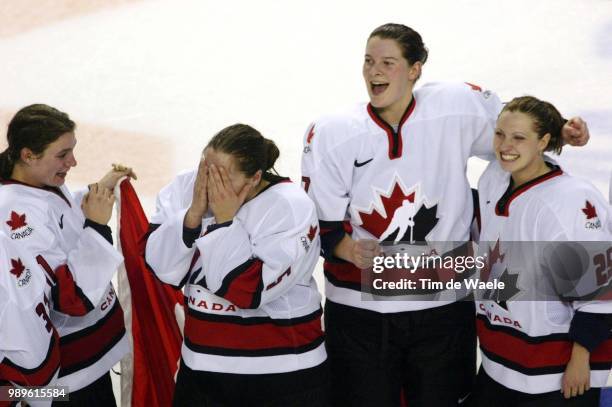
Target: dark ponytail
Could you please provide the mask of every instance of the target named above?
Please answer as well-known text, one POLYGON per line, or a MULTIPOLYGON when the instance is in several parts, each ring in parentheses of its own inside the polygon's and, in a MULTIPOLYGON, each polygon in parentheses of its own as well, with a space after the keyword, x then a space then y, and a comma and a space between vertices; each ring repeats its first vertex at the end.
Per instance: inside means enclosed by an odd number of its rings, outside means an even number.
POLYGON ((223 129, 216 134, 210 141, 207 146, 217 151, 231 155, 235 158, 240 171, 250 178, 260 169, 264 179, 270 178, 276 172, 273 167, 280 154, 279 149, 272 140, 264 138, 259 131, 248 125, 242 124, 234 124, 223 129))
POLYGON ((14 166, 14 161, 11 155, 11 151, 7 148, 4 152, 0 153, 0 179, 7 179, 11 176, 14 166))
POLYGON ((48 145, 52 143, 65 133, 74 132, 76 125, 67 114, 45 104, 33 104, 25 107, 18 111, 9 123, 7 133, 8 148, 4 152, 0 153, 0 179, 9 179, 13 172, 15 164, 20 161, 20 155, 23 148, 29 148, 34 154, 39 155, 44 152, 48 145))
POLYGON ((262 172, 266 173, 271 170, 275 172, 274 166, 278 158, 279 158, 280 152, 274 141, 264 138, 264 148, 266 152, 266 162, 265 166, 266 170, 262 172))

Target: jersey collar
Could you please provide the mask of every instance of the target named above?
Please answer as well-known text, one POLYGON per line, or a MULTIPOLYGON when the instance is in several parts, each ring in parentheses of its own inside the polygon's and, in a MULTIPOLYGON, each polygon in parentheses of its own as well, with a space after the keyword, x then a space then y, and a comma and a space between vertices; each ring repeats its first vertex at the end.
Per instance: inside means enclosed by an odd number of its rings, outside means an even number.
POLYGON ((397 134, 392 126, 379 116, 374 107, 368 102, 367 109, 369 115, 374 122, 386 132, 389 142, 389 159, 392 160, 401 157, 403 145, 402 144, 401 130, 403 125, 413 112, 416 105, 416 100, 413 94, 409 104, 403 114, 398 125, 397 134))
POLYGON ((497 216, 509 217, 509 208, 512 201, 520 195, 535 186, 563 174, 563 172, 559 166, 547 163, 551 171, 533 179, 521 185, 513 190, 513 182, 511 176, 510 179, 509 184, 505 192, 496 204, 495 208, 495 212, 497 216))

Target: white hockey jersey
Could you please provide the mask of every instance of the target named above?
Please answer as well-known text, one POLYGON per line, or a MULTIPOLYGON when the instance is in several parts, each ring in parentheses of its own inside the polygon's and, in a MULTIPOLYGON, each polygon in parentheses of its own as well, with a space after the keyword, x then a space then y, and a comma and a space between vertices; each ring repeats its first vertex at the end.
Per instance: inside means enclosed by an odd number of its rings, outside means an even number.
POLYGON ((44 271, 49 290, 49 298, 52 304, 50 317, 60 336, 61 367, 58 382, 59 386, 68 386, 71 392, 87 386, 109 371, 128 351, 128 346, 122 310, 110 281, 123 259, 108 241, 91 227, 84 227, 85 219, 80 207, 80 200, 76 201, 65 186, 58 188, 39 188, 13 181, 3 181, 0 187, 0 217, 3 221, 0 226, 13 242, 32 255, 44 271))
POLYGON ((239 374, 257 374, 289 372, 317 366, 326 359, 321 322, 321 298, 312 275, 320 250, 318 223, 314 206, 302 189, 287 180, 276 180, 241 207, 231 223, 216 225, 213 218, 203 218, 202 232, 190 248, 183 242, 183 219, 191 203, 196 171, 180 174, 158 194, 156 214, 151 218, 153 231, 148 238, 146 249, 146 262, 163 282, 178 286, 185 284, 186 316, 182 357, 187 366, 195 370, 239 374))
MULTIPOLYGON (((589 253, 601 249, 602 253, 591 253, 594 259, 612 259, 612 219, 610 207, 596 188, 586 182, 569 176, 556 166, 548 173, 520 186, 513 191, 509 189, 510 175, 501 168, 498 162, 491 162, 479 180, 480 211, 482 226, 480 237, 481 252, 489 257, 485 273, 489 281, 507 275, 517 291, 510 301, 477 301, 477 326, 482 358, 482 366, 490 377, 508 388, 531 394, 555 391, 561 389, 561 379, 571 355, 573 341, 569 334, 573 317, 577 311, 596 314, 612 314, 612 301, 590 300, 561 301, 569 291, 557 292, 559 296, 549 297, 546 290, 533 291, 538 286, 546 286, 545 271, 551 263, 546 253, 552 242, 572 242, 567 248, 582 246, 589 253), (516 242, 533 242, 528 245, 516 242)), ((612 361, 612 335, 591 352, 591 387, 605 387, 612 361)), ((578 266, 570 288, 581 286, 593 291, 597 288, 608 286, 612 275, 605 271, 608 265, 596 272, 597 266, 585 273, 578 266)))
MULTIPOLYGON (((381 119, 370 105, 362 104, 347 112, 321 118, 309 127, 304 142, 302 169, 304 187, 315 203, 321 224, 322 253, 325 258, 326 297, 334 302, 380 312, 400 312, 436 307, 453 301, 418 301, 418 297, 405 296, 403 301, 363 300, 361 270, 333 256, 333 249, 346 232, 351 234, 353 239, 374 239, 389 243, 408 242, 418 253, 422 248, 418 242, 452 242, 442 252, 468 241, 473 212, 473 203, 466 172, 467 158, 476 155, 487 158, 492 157, 492 138, 496 119, 502 105, 495 94, 467 84, 431 83, 417 89, 396 131, 381 119)), ((441 293, 430 299, 454 299, 454 293, 441 293)), ((422 278, 418 271, 413 277, 422 278)))
POLYGON ((49 317, 49 308, 46 293, 46 283, 42 270, 38 270, 38 265, 32 257, 9 239, 4 233, 0 231, 0 381, 9 381, 19 386, 41 386, 54 385, 59 368, 60 357, 59 348, 59 337, 49 317))

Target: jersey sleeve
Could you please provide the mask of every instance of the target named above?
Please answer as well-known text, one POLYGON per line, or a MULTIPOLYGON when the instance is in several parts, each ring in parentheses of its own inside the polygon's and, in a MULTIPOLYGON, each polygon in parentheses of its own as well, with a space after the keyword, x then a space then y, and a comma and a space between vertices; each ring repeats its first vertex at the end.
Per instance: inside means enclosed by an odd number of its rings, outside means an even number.
POLYGON ((59 350, 55 331, 47 315, 45 306, 41 303, 29 309, 20 308, 18 304, 11 301, 5 303, 0 322, 0 379, 6 380, 22 386, 42 386, 48 384, 59 367, 59 350))
MULTIPOLYGON (((61 230, 50 215, 47 208, 40 206, 40 202, 33 202, 23 211, 7 210, 13 222, 27 223, 25 232, 12 241, 23 250, 31 254, 46 273, 47 278, 52 287, 53 306, 57 311, 71 315, 83 315, 93 309, 103 296, 112 277, 123 260, 121 256, 108 241, 91 227, 84 227, 78 236, 76 244, 70 245, 71 249, 66 249, 62 241, 61 230)), ((11 225, 4 221, 2 225, 10 235, 11 225)))
POLYGON ((609 337, 612 326, 612 291, 610 287, 612 275, 608 268, 612 262, 612 231, 609 226, 610 208, 601 194, 594 187, 587 184, 581 184, 563 195, 563 202, 559 205, 555 199, 546 216, 546 221, 541 220, 537 225, 543 233, 552 228, 550 224, 555 222, 558 226, 557 231, 550 234, 550 240, 562 240, 558 244, 563 245, 556 259, 555 280, 566 284, 566 289, 559 293, 562 299, 570 299, 574 314, 571 322, 569 334, 572 339, 591 351, 609 337))
POLYGON ((490 161, 494 160, 495 156, 493 150, 493 139, 497 118, 502 108, 501 102, 497 94, 489 90, 484 90, 475 85, 465 84, 463 91, 467 111, 463 121, 463 131, 474 139, 471 148, 470 155, 475 156, 490 161))
MULTIPOLYGON (((54 376, 59 366, 59 351, 57 334, 48 316, 48 307, 45 302, 43 278, 38 270, 33 270, 36 266, 23 257, 24 252, 8 254, 8 246, 0 250, 0 379, 22 386, 40 386, 48 384, 54 376), (17 260, 20 266, 19 271, 15 269, 16 262, 8 259, 17 260)), ((3 245, 8 243, 2 241, 3 245)))
POLYGON ((347 215, 347 209, 350 202, 350 193, 351 189, 356 146, 344 126, 337 123, 340 119, 336 118, 335 120, 323 119, 309 126, 304 139, 304 147, 301 166, 303 187, 315 204, 318 217, 320 221, 321 255, 327 259, 335 259, 332 251, 345 234, 343 223, 347 215))
POLYGON ((317 122, 310 126, 304 138, 304 150, 302 158, 302 171, 304 188, 310 197, 315 203, 319 218, 324 221, 340 221, 344 220, 350 199, 349 195, 352 182, 354 155, 348 139, 342 126, 322 121, 321 123, 317 122))
POLYGON ((202 259, 202 270, 205 280, 204 285, 213 293, 226 299, 240 308, 255 309, 281 296, 297 283, 310 278, 318 257, 319 249, 318 229, 314 206, 307 198, 297 203, 280 198, 262 217, 262 224, 266 225, 265 232, 251 236, 238 217, 225 224, 209 226, 205 235, 197 240, 196 244, 202 259))
POLYGON ((573 300, 574 309, 586 312, 606 312, 607 308, 603 308, 591 301, 605 295, 612 280, 612 273, 608 271, 612 253, 612 232, 609 226, 610 208, 596 188, 584 184, 562 191, 556 191, 544 200, 536 202, 540 209, 536 218, 535 227, 540 237, 538 239, 542 244, 544 268, 550 271, 550 278, 554 287, 563 287, 556 292, 564 299, 573 300))
MULTIPOLYGON (((192 199, 193 180, 195 173, 177 176, 172 182, 161 190, 157 197, 155 214, 151 218, 150 231, 147 238, 145 257, 148 265, 158 278, 165 283, 178 287, 184 285, 187 276, 198 255, 195 246, 188 246, 183 239, 184 230, 184 218, 192 199)), ((204 227, 213 220, 204 220, 204 227)))

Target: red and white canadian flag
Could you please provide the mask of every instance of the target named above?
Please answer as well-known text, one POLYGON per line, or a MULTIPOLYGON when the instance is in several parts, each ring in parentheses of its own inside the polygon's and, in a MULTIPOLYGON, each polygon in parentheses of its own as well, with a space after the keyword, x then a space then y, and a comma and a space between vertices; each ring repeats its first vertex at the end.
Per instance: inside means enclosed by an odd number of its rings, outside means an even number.
POLYGON ((122 406, 171 406, 175 385, 175 375, 178 369, 182 339, 182 324, 177 321, 177 316, 183 322, 183 295, 181 291, 159 281, 147 267, 144 256, 148 226, 148 221, 135 191, 127 178, 119 185, 118 214, 118 225, 119 247, 124 257, 124 270, 120 270, 118 278, 119 296, 125 313, 126 329, 132 345, 133 353, 121 362, 121 370, 122 406))

